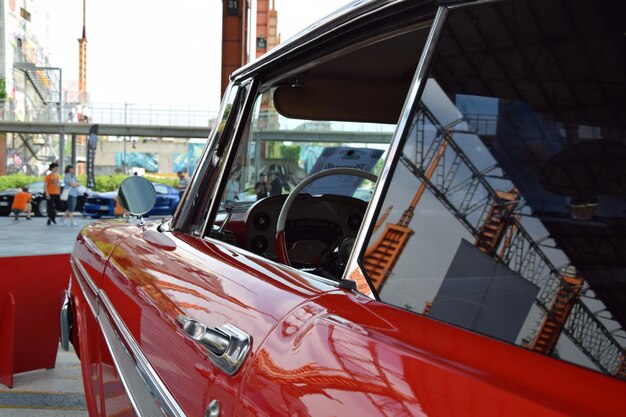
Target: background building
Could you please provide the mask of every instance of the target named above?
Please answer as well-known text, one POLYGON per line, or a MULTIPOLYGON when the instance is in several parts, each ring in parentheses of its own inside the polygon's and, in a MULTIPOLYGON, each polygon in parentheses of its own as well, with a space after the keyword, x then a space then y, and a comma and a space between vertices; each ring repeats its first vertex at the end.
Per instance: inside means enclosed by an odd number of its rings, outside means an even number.
MULTIPOLYGON (((78 44, 79 80, 69 81, 63 77, 63 69, 51 66, 51 23, 50 14, 52 3, 41 0, 3 0, 0 4, 0 120, 11 121, 181 125, 180 119, 189 119, 188 126, 206 126, 213 117, 204 114, 198 124, 198 112, 194 110, 159 109, 152 106, 140 108, 130 104, 104 106, 91 103, 87 91, 87 68, 86 2, 83 0, 83 29, 78 44)), ((0 133, 0 175, 19 173, 43 176, 50 162, 71 163, 76 165, 78 173, 85 173, 85 138, 75 135, 66 138, 59 134, 36 134, 0 133)), ((278 44, 277 15, 273 0, 237 0, 224 2, 225 46, 224 58, 232 58, 226 74, 244 64, 247 56, 260 56, 278 44), (247 51, 247 33, 254 33, 255 44, 247 51), (255 18, 251 20, 247 11, 252 1, 257 6, 252 9, 255 18)), ((103 138, 102 147, 126 147, 125 154, 123 149, 96 160, 96 170, 100 172, 127 170, 141 158, 152 168, 158 159, 158 172, 167 174, 181 169, 188 172, 193 171, 193 157, 202 145, 187 139, 187 154, 183 155, 179 141, 170 142, 166 139, 144 138, 122 140, 103 138), (160 142, 159 157, 149 157, 155 153, 147 149, 154 142, 160 142), (116 152, 127 156, 109 159, 116 152), (133 145, 142 149, 129 151, 133 145)), ((263 121, 267 127, 276 125, 276 120, 269 118, 263 121)), ((266 99, 262 107, 269 114, 273 114, 266 99)))
MULTIPOLYGON (((0 77, 4 84, 1 89, 1 115, 3 120, 34 121, 60 121, 63 95, 61 86, 62 80, 62 69, 49 66, 50 25, 48 9, 50 3, 34 0, 11 0, 0 3, 0 77)), ((58 135, 39 135, 1 134, 0 139, 0 174, 20 172, 37 175, 42 174, 49 162, 58 159, 58 135)))

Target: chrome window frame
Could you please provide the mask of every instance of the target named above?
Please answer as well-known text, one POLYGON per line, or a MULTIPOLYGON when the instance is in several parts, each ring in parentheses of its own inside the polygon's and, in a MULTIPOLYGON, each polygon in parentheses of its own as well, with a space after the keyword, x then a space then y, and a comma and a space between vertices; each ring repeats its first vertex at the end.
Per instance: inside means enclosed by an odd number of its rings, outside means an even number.
POLYGON ((225 93, 217 119, 210 134, 188 188, 178 206, 170 223, 171 229, 197 236, 201 234, 206 220, 206 210, 210 205, 210 201, 215 195, 215 187, 211 190, 201 190, 202 182, 208 181, 219 185, 219 180, 225 155, 217 155, 217 151, 221 148, 225 148, 228 143, 232 138, 230 134, 232 126, 236 126, 239 121, 237 117, 243 104, 241 98, 245 93, 242 83, 230 83, 225 93), (229 104, 232 104, 231 110, 223 124, 224 115, 229 104), (192 224, 195 220, 199 223, 192 224), (219 129, 222 124, 222 130, 219 129))
MULTIPOLYGON (((244 98, 234 120, 234 129, 230 137, 225 145, 224 153, 219 160, 222 166, 218 169, 216 185, 212 190, 211 199, 208 209, 204 217, 204 222, 197 235, 203 238, 208 238, 214 221, 216 217, 221 202, 221 198, 227 184, 228 175, 236 157, 238 146, 246 129, 251 120, 254 104, 259 88, 259 84, 257 76, 244 80, 240 84, 240 88, 243 89, 244 98), (245 119, 245 123, 241 122, 245 119)), ((211 162, 215 164, 216 160, 211 162)))
POLYGON ((369 286, 369 293, 363 295, 373 299, 379 299, 377 294, 369 279, 365 274, 360 261, 367 247, 366 243, 370 240, 372 229, 381 210, 389 183, 392 178, 405 142, 408 136, 412 118, 417 108, 426 84, 427 77, 436 54, 436 49, 443 32, 449 11, 448 7, 439 7, 424 48, 421 53, 419 62, 392 139, 388 154, 364 217, 361 227, 357 235, 354 247, 341 280, 347 280, 353 271, 359 270, 369 286))

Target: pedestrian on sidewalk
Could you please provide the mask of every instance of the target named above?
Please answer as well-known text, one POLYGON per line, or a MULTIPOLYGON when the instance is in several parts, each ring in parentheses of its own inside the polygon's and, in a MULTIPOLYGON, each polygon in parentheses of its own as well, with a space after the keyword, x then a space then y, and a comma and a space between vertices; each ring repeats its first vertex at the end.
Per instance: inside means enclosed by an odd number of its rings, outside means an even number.
POLYGON ((257 197, 257 201, 262 199, 268 196, 268 185, 266 182, 264 173, 260 173, 259 178, 259 182, 258 180, 255 184, 255 192, 257 197))
POLYGON ((179 197, 181 198, 188 187, 190 183, 190 178, 183 173, 182 171, 178 171, 177 173, 178 179, 179 177, 179 182, 177 187, 179 191, 179 197))
POLYGON ((74 220, 74 212, 76 207, 77 201, 79 194, 78 188, 80 184, 75 176, 75 169, 73 165, 67 165, 65 169, 64 181, 64 191, 69 188, 69 192, 67 198, 67 209, 64 215, 64 224, 67 226, 79 226, 74 220))
POLYGON ((29 190, 28 186, 23 186, 21 191, 16 194, 13 201, 11 209, 15 217, 16 222, 19 218, 19 213, 25 213, 27 220, 31 220, 31 203, 32 197, 28 190, 29 190))
POLYGON ((44 184, 44 190, 47 203, 47 217, 48 215, 47 225, 56 224, 56 211, 59 206, 60 208, 60 187, 59 178, 57 174, 59 165, 56 163, 51 163, 49 166, 49 174, 45 177, 44 184))
POLYGON ((283 191, 283 186, 281 181, 279 177, 279 173, 276 171, 272 171, 269 178, 270 180, 269 186, 269 190, 270 196, 282 195, 283 191))

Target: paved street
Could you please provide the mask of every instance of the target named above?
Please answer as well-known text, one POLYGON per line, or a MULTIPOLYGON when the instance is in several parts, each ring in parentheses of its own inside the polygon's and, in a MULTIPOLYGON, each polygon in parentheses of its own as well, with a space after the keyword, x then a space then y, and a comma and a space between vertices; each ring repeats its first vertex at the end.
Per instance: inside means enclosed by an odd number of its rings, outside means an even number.
POLYGON ((79 226, 69 227, 62 225, 63 217, 57 216, 57 225, 46 226, 46 218, 40 217, 34 217, 29 221, 23 216, 16 222, 12 216, 0 216, 0 256, 17 256, 51 254, 70 253, 72 249, 77 234, 83 226, 93 221, 92 219, 85 219, 80 215, 76 215, 75 220, 79 226))
MULTIPOLYGON (((37 370, 14 375, 14 387, 10 389, 0 383, 0 417, 83 417, 88 415, 86 408, 79 360, 73 351, 67 352, 59 350, 55 368, 37 370)), ((63 216, 57 217, 57 225, 46 226, 46 218, 36 217, 29 221, 23 216, 16 222, 13 217, 0 216, 0 256, 4 257, 67 253, 71 252, 76 236, 83 226, 93 221, 77 214, 76 221, 79 226, 69 227, 62 225, 63 216)))

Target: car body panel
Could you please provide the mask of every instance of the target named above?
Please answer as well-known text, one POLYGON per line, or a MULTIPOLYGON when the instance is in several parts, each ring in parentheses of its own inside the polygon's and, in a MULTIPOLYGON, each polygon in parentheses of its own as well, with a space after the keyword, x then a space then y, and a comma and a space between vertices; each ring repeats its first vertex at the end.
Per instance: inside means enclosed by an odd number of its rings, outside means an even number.
MULTIPOLYGON (((220 242, 207 242, 178 233, 165 234, 175 245, 174 250, 162 251, 133 225, 116 225, 106 229, 93 228, 83 236, 92 243, 92 236, 116 235, 119 243, 113 250, 107 246, 101 254, 102 263, 109 252, 110 259, 100 291, 107 297, 165 384, 180 403, 187 415, 195 415, 203 410, 211 399, 219 398, 224 415, 261 415, 252 410, 262 410, 270 415, 300 414, 323 415, 330 410, 348 413, 357 409, 366 416, 392 412, 409 415, 436 415, 440 412, 473 416, 486 414, 559 416, 564 415, 611 415, 620 400, 615 394, 623 388, 621 382, 439 322, 420 317, 396 308, 301 276, 286 268, 269 266, 257 257, 220 242), (227 376, 207 359, 206 350, 187 339, 176 322, 178 314, 184 314, 214 327, 226 321, 250 333, 253 341, 252 354, 234 377, 227 376), (566 381, 583 378, 592 382, 589 386, 570 387, 566 381), (590 394, 598 401, 592 405, 587 399, 590 394), (469 393, 458 398, 454 392, 469 393), (411 326, 411 334, 401 332, 411 326), (409 387, 423 387, 416 392, 409 387), (537 379, 538 374, 551 376, 537 379)), ((83 295, 77 295, 76 308, 83 311, 78 327, 82 340, 99 341, 101 356, 96 364, 82 369, 93 388, 91 402, 111 415, 113 410, 127 410, 131 403, 123 393, 123 386, 95 321, 83 295)), ((88 361, 94 357, 94 347, 80 342, 81 361, 88 361)), ((95 276, 102 266, 91 270, 95 276)))
POLYGON ((555 416, 578 415, 617 416, 623 383, 583 368, 576 367, 423 317, 418 318, 407 312, 361 296, 329 292, 311 302, 298 306, 268 337, 259 349, 241 397, 241 407, 236 415, 403 415, 426 416, 454 415, 467 416, 503 415, 528 415, 555 416), (585 379, 590 385, 572 386, 568 381, 585 379))
POLYGON ((208 402, 199 403, 193 399, 219 397, 224 415, 230 415, 236 406, 237 388, 247 370, 247 361, 233 377, 227 376, 209 360, 205 350, 185 336, 176 321, 177 316, 182 314, 215 328, 229 322, 252 336, 252 352, 256 349, 256 341, 262 341, 276 324, 276 319, 325 288, 330 289, 328 285, 312 285, 295 274, 279 269, 264 269, 255 257, 239 253, 225 246, 203 242, 184 235, 166 235, 176 248, 170 251, 159 251, 155 244, 144 238, 144 234, 153 231, 153 226, 146 231, 140 231, 123 240, 112 253, 101 290, 115 310, 124 320, 129 332, 165 384, 181 404, 188 415, 202 413, 208 402), (138 265, 137 260, 158 251, 160 260, 149 257, 138 265), (188 408, 188 404, 196 404, 197 408, 188 408), (244 290, 254 286, 254 291, 244 290), (182 276, 188 277, 182 280, 176 278, 182 276))
POLYGON ((89 415, 102 416, 101 399, 100 354, 100 332, 95 313, 90 306, 94 305, 95 295, 91 291, 84 275, 75 270, 72 275, 71 288, 81 288, 71 292, 72 316, 72 327, 71 340, 75 350, 81 362, 82 378, 85 389, 85 397, 89 415))
POLYGON ((17 189, 9 189, 0 191, 0 215, 9 215, 11 212, 11 207, 13 202, 14 196, 21 190, 17 189))
POLYGON ((112 192, 97 193, 88 198, 83 207, 82 215, 97 218, 103 216, 115 216, 115 202, 114 198, 118 195, 116 191, 110 191, 112 192))

